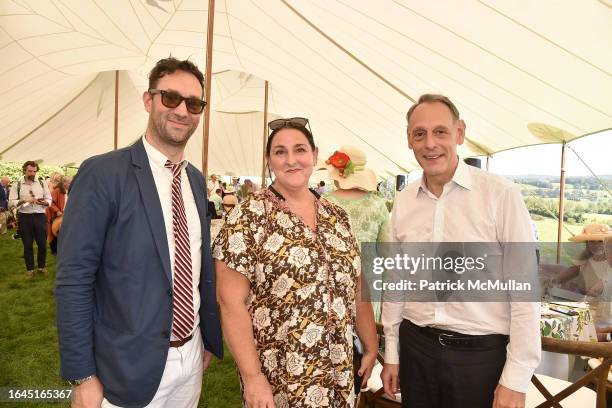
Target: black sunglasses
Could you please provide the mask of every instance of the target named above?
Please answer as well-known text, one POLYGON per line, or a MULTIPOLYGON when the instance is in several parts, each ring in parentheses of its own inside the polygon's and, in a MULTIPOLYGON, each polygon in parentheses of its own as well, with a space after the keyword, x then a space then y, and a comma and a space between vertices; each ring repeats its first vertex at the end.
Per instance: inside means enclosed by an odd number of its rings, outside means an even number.
POLYGON ((206 101, 200 99, 194 98, 186 98, 175 92, 156 89, 149 89, 148 92, 153 95, 156 94, 161 94, 161 101, 164 106, 168 108, 175 108, 179 106, 184 99, 187 110, 192 114, 200 114, 203 110, 207 103, 206 101))
POLYGON ((293 118, 283 118, 274 120, 268 123, 269 128, 273 131, 281 128, 288 125, 299 126, 305 128, 309 122, 307 118, 299 117, 295 117, 293 118))

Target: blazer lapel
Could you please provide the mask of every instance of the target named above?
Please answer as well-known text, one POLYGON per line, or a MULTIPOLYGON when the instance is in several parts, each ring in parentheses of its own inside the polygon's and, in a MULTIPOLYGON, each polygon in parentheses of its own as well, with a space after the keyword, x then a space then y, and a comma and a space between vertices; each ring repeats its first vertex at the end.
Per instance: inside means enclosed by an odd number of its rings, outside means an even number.
POLYGON ((142 140, 140 140, 133 145, 131 150, 132 156, 132 164, 136 167, 135 172, 143 203, 143 207, 163 266, 164 271, 170 283, 172 282, 169 251, 162 210, 160 201, 146 153, 142 140))

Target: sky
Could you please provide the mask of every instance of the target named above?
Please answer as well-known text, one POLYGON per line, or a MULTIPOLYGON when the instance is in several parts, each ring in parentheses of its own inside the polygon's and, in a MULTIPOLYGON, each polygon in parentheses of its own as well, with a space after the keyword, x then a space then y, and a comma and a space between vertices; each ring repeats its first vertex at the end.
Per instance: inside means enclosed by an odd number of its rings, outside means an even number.
MULTIPOLYGON (((508 175, 560 175, 561 147, 560 143, 551 145, 542 145, 515 149, 493 155, 490 161, 490 171, 497 174, 508 175)), ((567 144, 574 149, 597 175, 612 175, 612 129, 592 135, 584 137, 567 144)), ((566 177, 577 176, 592 176, 589 171, 569 147, 566 152, 566 177)), ((483 168, 485 164, 483 159, 483 168)))

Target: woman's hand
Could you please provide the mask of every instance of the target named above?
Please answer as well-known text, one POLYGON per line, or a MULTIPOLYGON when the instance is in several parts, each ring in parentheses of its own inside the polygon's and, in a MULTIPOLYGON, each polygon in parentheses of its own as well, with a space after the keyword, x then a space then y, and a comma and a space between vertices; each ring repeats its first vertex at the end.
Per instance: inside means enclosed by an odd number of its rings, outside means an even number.
POLYGON ((360 367, 358 371, 358 375, 363 378, 362 384, 362 388, 366 386, 367 382, 370 377, 377 358, 377 350, 367 351, 362 357, 360 367))
POLYGON ((243 378, 244 388, 244 396, 246 404, 248 408, 275 408, 273 397, 272 389, 269 383, 263 373, 260 373, 250 378, 243 378))

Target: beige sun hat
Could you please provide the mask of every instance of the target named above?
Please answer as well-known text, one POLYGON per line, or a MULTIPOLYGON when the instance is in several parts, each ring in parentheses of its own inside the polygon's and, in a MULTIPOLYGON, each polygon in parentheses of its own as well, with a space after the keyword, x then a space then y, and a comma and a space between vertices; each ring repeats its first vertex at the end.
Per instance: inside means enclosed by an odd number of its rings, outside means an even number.
POLYGON ((612 228, 606 224, 596 223, 591 223, 593 224, 586 225, 581 233, 570 238, 568 240, 575 242, 598 241, 602 241, 612 237, 612 228))
POLYGON ((356 188, 367 191, 376 191, 377 179, 375 173, 366 167, 367 160, 365 152, 351 145, 344 145, 327 159, 325 167, 328 171, 329 177, 335 181, 341 189, 349 189, 356 188))
POLYGON ((234 206, 238 204, 238 200, 236 196, 232 194, 227 194, 229 195, 225 195, 222 200, 222 205, 234 206))

